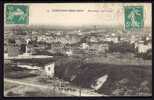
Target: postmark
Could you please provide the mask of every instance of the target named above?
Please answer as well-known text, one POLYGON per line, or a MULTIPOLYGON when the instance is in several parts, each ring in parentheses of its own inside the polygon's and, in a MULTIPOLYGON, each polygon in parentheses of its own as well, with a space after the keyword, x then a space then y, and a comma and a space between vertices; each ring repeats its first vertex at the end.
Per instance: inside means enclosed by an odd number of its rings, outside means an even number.
POLYGON ((125 29, 128 30, 139 29, 143 28, 144 24, 143 12, 144 10, 142 6, 125 6, 124 9, 125 25, 125 29))
POLYGON ((6 11, 5 9, 6 17, 6 24, 28 24, 29 22, 29 9, 27 5, 6 5, 6 11))

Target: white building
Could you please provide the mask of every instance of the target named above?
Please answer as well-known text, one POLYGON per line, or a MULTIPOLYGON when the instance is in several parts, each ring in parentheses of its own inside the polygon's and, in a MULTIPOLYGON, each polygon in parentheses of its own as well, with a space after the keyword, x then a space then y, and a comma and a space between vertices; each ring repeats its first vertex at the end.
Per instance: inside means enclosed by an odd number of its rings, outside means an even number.
POLYGON ((138 53, 145 53, 150 49, 152 49, 152 44, 150 42, 146 45, 145 46, 144 41, 140 41, 137 43, 135 43, 135 48, 136 48, 138 53))
POLYGON ((135 35, 131 36, 130 41, 131 44, 135 43, 136 39, 137 40, 135 36, 133 36, 135 35))
POLYGON ((70 51, 66 51, 66 54, 69 56, 73 55, 73 53, 71 49, 68 50, 70 51))
POLYGON ((118 37, 107 37, 106 36, 105 41, 109 42, 118 43, 119 42, 118 37))
POLYGON ((54 71, 55 67, 55 63, 54 62, 46 65, 45 66, 45 72, 48 77, 53 78, 55 73, 55 69, 54 71))
POLYGON ((90 46, 86 43, 82 43, 81 46, 82 49, 88 49, 89 47, 90 46))

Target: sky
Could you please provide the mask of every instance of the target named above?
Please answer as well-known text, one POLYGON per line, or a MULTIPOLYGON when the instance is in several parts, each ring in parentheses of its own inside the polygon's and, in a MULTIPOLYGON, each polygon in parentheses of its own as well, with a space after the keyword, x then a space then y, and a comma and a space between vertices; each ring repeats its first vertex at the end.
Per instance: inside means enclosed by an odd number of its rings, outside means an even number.
POLYGON ((151 26, 152 21, 151 8, 151 4, 149 3, 139 3, 135 4, 133 3, 129 4, 115 3, 77 3, 56 3, 50 4, 46 3, 42 4, 43 3, 35 4, 32 3, 28 4, 24 4, 29 6, 29 25, 52 25, 69 26, 73 26, 92 25, 107 25, 111 26, 124 25, 124 6, 134 5, 137 6, 143 6, 144 8, 144 22, 145 26, 151 26), (73 12, 69 11, 71 10, 75 10, 73 12))

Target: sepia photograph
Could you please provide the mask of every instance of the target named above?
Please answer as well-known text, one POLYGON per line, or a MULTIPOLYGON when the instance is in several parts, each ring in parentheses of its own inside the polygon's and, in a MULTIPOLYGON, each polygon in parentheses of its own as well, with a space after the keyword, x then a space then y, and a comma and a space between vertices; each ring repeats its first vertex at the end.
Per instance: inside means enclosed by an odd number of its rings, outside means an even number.
POLYGON ((4 76, 4 97, 90 97, 111 97, 124 96, 122 97, 131 96, 152 96, 152 3, 4 3, 4 76))

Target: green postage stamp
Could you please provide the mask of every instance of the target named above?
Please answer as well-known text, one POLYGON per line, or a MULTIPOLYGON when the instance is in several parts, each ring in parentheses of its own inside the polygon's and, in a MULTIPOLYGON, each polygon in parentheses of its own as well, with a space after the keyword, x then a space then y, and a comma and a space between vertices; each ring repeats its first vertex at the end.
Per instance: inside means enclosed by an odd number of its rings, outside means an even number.
POLYGON ((141 6, 125 6, 124 10, 125 18, 125 28, 126 30, 139 29, 143 28, 144 24, 143 18, 144 20, 143 15, 143 7, 141 6))
POLYGON ((6 14, 6 24, 28 24, 29 22, 29 9, 27 5, 6 5, 6 12, 5 10, 6 14))

